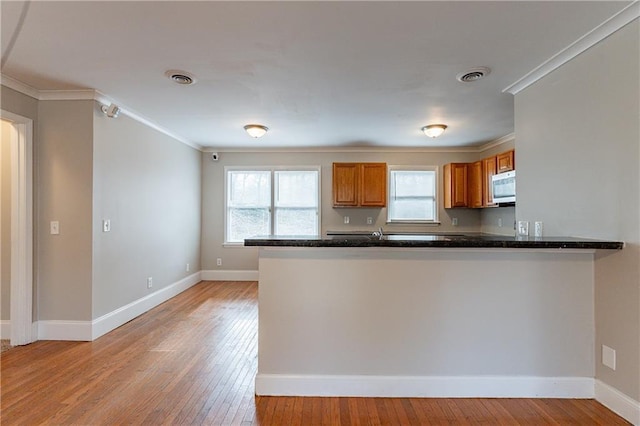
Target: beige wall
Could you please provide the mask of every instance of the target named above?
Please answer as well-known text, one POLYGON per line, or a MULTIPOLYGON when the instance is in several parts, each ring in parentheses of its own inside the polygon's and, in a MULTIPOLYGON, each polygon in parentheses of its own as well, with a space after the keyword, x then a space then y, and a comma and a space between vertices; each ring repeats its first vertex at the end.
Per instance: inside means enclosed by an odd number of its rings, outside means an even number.
POLYGON ((201 159, 200 152, 138 122, 122 114, 116 119, 107 118, 96 103, 94 108, 93 195, 93 315, 94 319, 169 285, 200 269, 201 159), (104 233, 101 226, 103 218, 111 220, 111 232, 104 233), (147 289, 146 277, 153 277, 153 289, 147 289), (190 272, 186 272, 186 263, 190 263, 190 272))
POLYGON ((9 122, 0 119, 1 131, 0 164, 1 174, 0 184, 1 202, 0 206, 1 208, 0 216, 1 224, 1 272, 0 305, 0 320, 10 320, 10 290, 11 268, 11 154, 10 149, 12 126, 9 122))
POLYGON ((212 162, 209 152, 202 154, 203 175, 202 198, 203 202, 202 235, 202 270, 258 270, 258 257, 256 248, 232 247, 223 247, 224 231, 224 166, 285 166, 290 165, 321 166, 321 230, 323 234, 330 230, 374 230, 381 226, 390 231, 423 231, 444 232, 448 231, 463 232, 477 232, 480 228, 480 212, 476 209, 454 209, 446 210, 442 208, 442 194, 440 194, 439 226, 386 225, 386 208, 332 208, 332 162, 385 162, 390 165, 434 165, 439 167, 440 180, 442 176, 442 165, 456 161, 474 161, 484 154, 463 152, 429 153, 399 152, 220 152, 220 161, 212 162), (366 225, 366 217, 374 217, 374 225, 366 225), (457 217, 459 222, 457 228, 451 225, 453 217, 457 217), (216 258, 222 258, 224 264, 220 267, 216 266, 216 258), (350 216, 350 225, 343 224, 344 216, 350 216))
POLYGON ((37 256, 38 320, 91 320, 92 244, 93 133, 93 101, 41 101, 39 105, 37 150, 35 162, 38 173, 35 185, 38 189, 37 229, 36 234, 37 256), (52 236, 49 232, 50 221, 59 221, 60 234, 52 236))
POLYGON ((640 400, 640 249, 640 176, 639 39, 639 26, 636 20, 516 96, 515 101, 515 129, 518 157, 518 203, 515 214, 519 220, 544 221, 545 233, 553 235, 566 235, 623 240, 627 245, 622 251, 597 253, 595 265, 595 279, 596 377, 636 400, 640 400), (601 363, 601 344, 617 350, 617 369, 613 371, 601 363))

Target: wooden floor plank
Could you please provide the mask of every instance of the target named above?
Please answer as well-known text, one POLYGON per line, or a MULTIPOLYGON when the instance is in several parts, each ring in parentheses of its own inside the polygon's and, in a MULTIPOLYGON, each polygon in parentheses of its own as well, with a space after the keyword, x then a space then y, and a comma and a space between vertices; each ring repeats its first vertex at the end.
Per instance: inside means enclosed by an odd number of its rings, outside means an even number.
POLYGON ((447 425, 451 424, 524 425, 626 425, 624 420, 593 400, 523 399, 335 398, 303 397, 260 397, 254 395, 254 382, 257 366, 257 282, 203 282, 93 342, 42 341, 9 350, 0 354, 0 421, 3 425, 101 425, 116 424, 183 425, 198 424, 225 425, 303 425, 447 425))

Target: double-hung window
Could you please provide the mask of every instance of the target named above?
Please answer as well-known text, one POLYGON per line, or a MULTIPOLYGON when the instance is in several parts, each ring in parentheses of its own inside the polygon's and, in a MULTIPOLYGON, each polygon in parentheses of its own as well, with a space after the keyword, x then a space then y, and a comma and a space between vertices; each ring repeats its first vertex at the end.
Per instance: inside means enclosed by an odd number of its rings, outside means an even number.
POLYGON ((437 168, 424 166, 389 166, 389 179, 388 222, 393 223, 437 223, 438 219, 437 196, 437 168))
POLYGON ((226 194, 225 243, 241 243, 246 238, 269 235, 286 236, 300 235, 309 236, 317 236, 320 232, 319 208, 320 204, 320 168, 286 168, 248 169, 226 168, 226 194))

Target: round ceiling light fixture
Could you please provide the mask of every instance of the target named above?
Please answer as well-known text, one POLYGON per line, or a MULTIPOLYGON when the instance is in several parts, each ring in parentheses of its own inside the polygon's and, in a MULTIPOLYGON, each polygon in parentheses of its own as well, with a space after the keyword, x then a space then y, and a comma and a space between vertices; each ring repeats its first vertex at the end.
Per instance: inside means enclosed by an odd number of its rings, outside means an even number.
POLYGON ((268 130, 269 129, 265 126, 257 124, 248 124, 244 126, 245 131, 252 137, 255 138, 259 138, 265 135, 268 130))
POLYGON ((457 74, 456 79, 461 82, 474 82, 485 77, 491 73, 491 69, 487 67, 476 67, 467 71, 457 74))
POLYGON ((446 125, 442 124, 432 124, 430 125, 425 126, 421 129, 427 137, 435 138, 443 134, 447 127, 446 125))
POLYGON ((170 70, 165 72, 165 76, 169 78, 169 79, 177 84, 184 85, 191 85, 197 82, 197 79, 191 74, 187 72, 178 70, 170 70))

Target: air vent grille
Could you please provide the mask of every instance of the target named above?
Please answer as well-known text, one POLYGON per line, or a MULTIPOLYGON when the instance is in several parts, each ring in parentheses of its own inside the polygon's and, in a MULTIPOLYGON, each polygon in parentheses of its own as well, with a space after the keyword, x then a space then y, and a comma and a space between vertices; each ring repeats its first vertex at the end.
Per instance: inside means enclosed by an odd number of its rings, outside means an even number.
POLYGON ((477 67, 470 70, 460 73, 456 76, 457 80, 461 82, 474 82, 481 79, 489 74, 492 71, 486 67, 477 67))
POLYGON ((171 70, 164 74, 172 81, 178 84, 183 85, 189 85, 193 84, 197 81, 195 77, 189 73, 183 71, 171 70))

